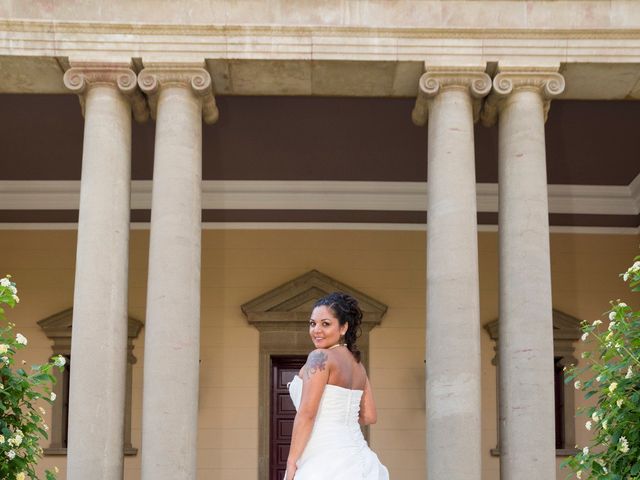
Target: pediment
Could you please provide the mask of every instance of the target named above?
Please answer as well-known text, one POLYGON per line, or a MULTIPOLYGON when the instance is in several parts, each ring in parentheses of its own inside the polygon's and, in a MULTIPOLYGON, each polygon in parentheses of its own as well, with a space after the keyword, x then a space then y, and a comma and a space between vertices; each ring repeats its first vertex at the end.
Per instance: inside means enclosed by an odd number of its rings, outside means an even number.
MULTIPOLYGON (((553 334, 555 340, 563 339, 566 340, 578 340, 582 333, 580 327, 581 321, 574 317, 558 310, 553 309, 553 334)), ((499 336, 499 318, 487 324, 484 327, 488 332, 492 340, 498 340, 499 336)))
POLYGON ((242 305, 241 309, 251 324, 263 322, 290 323, 298 323, 307 320, 314 304, 318 299, 332 292, 339 291, 349 294, 358 300, 360 307, 363 312, 363 322, 373 326, 379 324, 388 307, 379 301, 354 288, 316 270, 312 270, 279 286, 242 305))
MULTIPOLYGON (((72 332, 73 312, 73 308, 69 308, 48 317, 37 322, 39 326, 43 329, 48 338, 70 338, 72 332)), ((128 317, 128 337, 133 339, 137 337, 143 325, 141 321, 132 317, 128 317)))

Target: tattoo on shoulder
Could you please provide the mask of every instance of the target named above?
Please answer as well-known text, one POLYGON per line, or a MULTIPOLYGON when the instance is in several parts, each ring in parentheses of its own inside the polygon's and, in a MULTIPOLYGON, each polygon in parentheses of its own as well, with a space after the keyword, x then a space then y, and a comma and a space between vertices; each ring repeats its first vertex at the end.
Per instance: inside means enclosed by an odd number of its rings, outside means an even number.
POLYGON ((319 371, 323 371, 326 367, 327 357, 327 353, 320 351, 313 351, 309 356, 305 365, 304 372, 306 379, 309 379, 314 374, 319 371))

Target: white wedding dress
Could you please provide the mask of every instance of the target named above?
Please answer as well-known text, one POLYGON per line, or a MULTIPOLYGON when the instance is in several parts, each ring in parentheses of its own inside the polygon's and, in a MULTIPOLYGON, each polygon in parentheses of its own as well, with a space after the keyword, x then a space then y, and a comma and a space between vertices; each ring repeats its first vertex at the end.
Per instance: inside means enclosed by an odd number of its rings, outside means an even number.
MULTIPOLYGON (((334 385, 327 384, 322 396, 311 435, 305 449, 297 463, 297 469, 294 480, 389 480, 388 470, 379 460, 377 456, 368 446, 363 436, 358 422, 362 390, 352 390, 334 385)), ((297 374, 289 386, 289 393, 297 411, 301 402, 303 382, 297 374)))

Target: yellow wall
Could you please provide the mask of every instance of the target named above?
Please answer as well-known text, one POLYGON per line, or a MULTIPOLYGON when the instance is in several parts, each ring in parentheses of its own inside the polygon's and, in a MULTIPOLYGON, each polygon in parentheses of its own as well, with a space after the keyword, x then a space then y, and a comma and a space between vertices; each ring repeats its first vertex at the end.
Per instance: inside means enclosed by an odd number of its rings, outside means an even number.
MULTIPOLYGON (((200 479, 248 480, 257 477, 258 333, 246 323, 239 305, 311 269, 316 269, 389 305, 383 324, 371 333, 370 373, 379 410, 379 423, 371 428, 371 443, 396 480, 424 479, 425 419, 424 370, 425 234, 421 232, 309 231, 228 231, 208 230, 203 233, 201 374, 199 452, 200 479)), ((22 301, 9 317, 31 341, 25 357, 29 362, 43 361, 50 353, 50 343, 34 322, 72 306, 76 231, 1 231, 2 273, 13 273, 22 301)), ((638 250, 639 236, 553 234, 551 243, 554 307, 577 318, 593 320, 607 309, 609 299, 630 298, 617 274, 625 269, 638 250)), ((489 455, 496 442, 495 369, 491 364, 493 345, 484 329, 482 333, 483 409, 483 444, 484 460, 482 480, 498 480, 499 460, 489 455)), ((498 314, 498 257, 497 234, 488 232, 479 234, 482 324, 495 320, 498 314)), ((131 237, 129 313, 144 321, 148 232, 136 230, 131 237)), ((141 393, 144 329, 133 350, 139 361, 133 370, 133 445, 140 448, 141 393)), ((139 456, 125 459, 125 480, 139 479, 139 456)), ((64 479, 64 458, 50 457, 42 465, 60 465, 64 479)), ((578 441, 587 441, 582 419, 577 421, 578 441)))

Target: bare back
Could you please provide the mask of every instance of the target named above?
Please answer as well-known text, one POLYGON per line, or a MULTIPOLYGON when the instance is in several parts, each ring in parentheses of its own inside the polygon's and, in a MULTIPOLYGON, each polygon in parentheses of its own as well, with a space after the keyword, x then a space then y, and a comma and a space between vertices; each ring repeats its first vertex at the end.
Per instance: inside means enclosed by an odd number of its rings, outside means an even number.
POLYGON ((339 347, 334 349, 328 350, 328 359, 330 366, 328 383, 334 385, 348 389, 359 390, 364 390, 367 382, 367 377, 366 372, 362 364, 356 361, 352 353, 345 347, 339 347))
MULTIPOLYGON (((336 348, 323 350, 327 357, 326 361, 329 373, 327 383, 333 385, 349 389, 358 390, 364 390, 367 383, 367 375, 363 365, 356 361, 352 353, 345 347, 340 346, 336 348)), ((304 378, 305 368, 310 368, 306 365, 300 369, 299 377, 304 378)))

